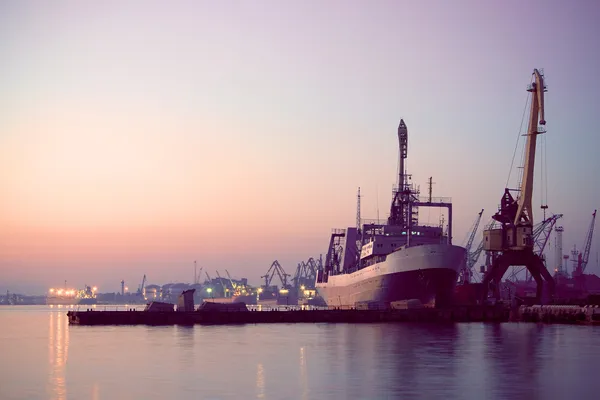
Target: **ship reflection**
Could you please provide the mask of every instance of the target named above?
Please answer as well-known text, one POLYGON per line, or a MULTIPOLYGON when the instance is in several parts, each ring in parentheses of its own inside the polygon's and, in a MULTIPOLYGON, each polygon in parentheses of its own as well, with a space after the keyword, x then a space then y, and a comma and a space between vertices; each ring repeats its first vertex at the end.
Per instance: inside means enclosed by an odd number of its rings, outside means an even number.
POLYGON ((515 325, 504 324, 500 325, 485 325, 486 349, 484 356, 485 362, 491 366, 487 371, 493 371, 493 375, 486 378, 492 383, 491 388, 492 392, 502 393, 510 397, 520 396, 533 400, 541 398, 538 387, 542 387, 538 374, 541 369, 544 350, 540 348, 548 337, 541 334, 541 327, 536 325, 515 325), (505 385, 509 376, 511 381, 511 385, 505 385))
POLYGON ((68 323, 66 314, 63 312, 49 312, 49 341, 48 345, 49 355, 49 380, 47 392, 50 399, 63 400, 67 398, 65 376, 65 372, 68 355, 69 337, 68 323))
POLYGON ((197 359, 194 349, 195 343, 196 343, 195 338, 196 329, 192 326, 177 326, 176 329, 177 346, 179 350, 179 366, 181 366, 182 370, 192 367, 197 359))

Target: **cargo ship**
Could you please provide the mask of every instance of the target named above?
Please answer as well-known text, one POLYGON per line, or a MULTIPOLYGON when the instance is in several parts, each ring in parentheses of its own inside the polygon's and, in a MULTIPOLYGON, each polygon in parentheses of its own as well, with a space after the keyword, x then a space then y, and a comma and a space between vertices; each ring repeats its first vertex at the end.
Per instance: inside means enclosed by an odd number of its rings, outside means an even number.
POLYGON ((397 130, 400 148, 398 184, 393 187, 390 214, 386 221, 364 221, 360 219, 360 206, 356 226, 332 231, 324 268, 317 274, 316 289, 329 307, 356 306, 362 303, 390 304, 397 301, 417 299, 424 305, 441 306, 451 303, 459 270, 465 259, 466 249, 452 244, 452 204, 450 198, 435 198, 431 197, 433 180, 429 179, 429 196, 421 199, 419 188, 411 183, 412 177, 405 171, 405 162, 408 152, 408 128, 402 119, 397 130), (431 225, 419 223, 419 210, 422 206, 447 209, 447 225, 442 219, 439 224, 431 225))
POLYGON ((76 305, 80 304, 85 305, 92 305, 97 303, 96 293, 97 289, 86 285, 84 290, 68 289, 65 284, 65 288, 51 288, 46 298, 46 305, 76 305))

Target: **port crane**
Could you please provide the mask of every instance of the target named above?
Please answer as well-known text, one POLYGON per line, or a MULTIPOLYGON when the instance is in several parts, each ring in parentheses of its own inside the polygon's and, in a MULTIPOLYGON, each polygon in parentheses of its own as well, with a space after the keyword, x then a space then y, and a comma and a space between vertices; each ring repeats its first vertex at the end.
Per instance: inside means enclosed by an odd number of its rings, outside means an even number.
MULTIPOLYGON (((533 231, 534 253, 540 256, 544 262, 545 259, 543 253, 546 245, 549 239, 550 234, 558 219, 562 218, 563 214, 556 214, 535 225, 533 231)), ((484 240, 482 239, 476 249, 472 252, 470 252, 468 258, 469 268, 473 269, 483 251, 484 245, 484 240)), ((526 268, 522 267, 511 274, 511 281, 526 268)), ((481 272, 485 274, 485 268, 483 265, 481 272)), ((530 275, 528 275, 527 280, 531 280, 532 279, 530 275)), ((491 260, 486 264, 491 266, 491 260)), ((486 226, 491 227, 488 223, 486 226)))
POLYGON ((283 286, 281 287, 284 289, 289 289, 289 285, 287 279, 290 275, 286 273, 282 266, 279 263, 276 259, 271 265, 269 269, 265 275, 260 277, 265 279, 265 288, 270 287, 273 278, 275 274, 277 274, 283 286))
POLYGON ((552 231, 558 219, 562 218, 564 214, 556 214, 546 219, 536 227, 534 227, 533 235, 534 245, 534 253, 541 257, 543 261, 545 261, 545 257, 543 253, 547 244, 552 231))
POLYGON ((205 271, 205 274, 207 278, 207 281, 205 281, 204 286, 208 286, 208 290, 209 288, 211 293, 214 289, 214 284, 212 279, 208 273, 209 272, 205 271))
POLYGON ((316 260, 311 257, 306 262, 304 261, 298 264, 295 275, 292 279, 293 284, 296 289, 300 290, 303 285, 305 289, 314 289, 317 273, 318 270, 322 269, 322 256, 316 260))
POLYGON ((203 270, 203 266, 202 265, 198 271, 196 261, 194 261, 194 284, 199 284, 199 282, 202 270, 203 270))
MULTIPOLYGON (((563 217, 563 214, 554 214, 535 226, 533 230, 533 237, 534 245, 533 252, 541 258, 542 262, 546 265, 546 259, 544 253, 545 248, 549 240, 552 231, 558 220, 563 217)), ((522 271, 527 269, 524 267, 520 267, 512 272, 510 280, 515 282, 518 280, 517 277, 522 271)), ((534 278, 529 274, 527 274, 526 281, 530 281, 534 278)))
POLYGON ((485 273, 482 281, 484 288, 484 297, 488 296, 488 289, 492 289, 495 298, 500 298, 500 285, 502 278, 510 266, 525 266, 537 284, 536 300, 541 303, 545 280, 551 297, 554 293, 555 285, 553 278, 545 267, 542 258, 534 252, 533 225, 533 212, 532 203, 535 159, 537 136, 545 132, 544 94, 547 90, 543 74, 537 69, 533 70, 533 81, 527 89, 531 94, 531 102, 528 127, 525 146, 525 158, 520 186, 516 200, 511 193, 511 189, 506 188, 502 197, 499 211, 492 218, 501 224, 499 228, 494 227, 484 230, 484 249, 488 254, 491 261, 491 266, 485 273))
POLYGON ((224 278, 221 277, 218 271, 219 270, 215 270, 220 284, 223 290, 223 295, 226 296, 226 294, 229 290, 228 289, 224 283, 224 278))
POLYGON ((459 273, 459 284, 464 284, 470 282, 473 271, 473 267, 479 257, 481 250, 479 250, 479 245, 478 248, 479 252, 471 252, 471 250, 484 210, 483 208, 478 215, 471 229, 467 242, 465 246, 465 257, 464 264, 459 273))
POLYGON ((583 275, 587 266, 591 249, 592 240, 594 229, 597 209, 593 211, 592 218, 585 240, 585 245, 583 253, 579 253, 578 257, 577 266, 573 272, 573 277, 575 278, 583 275))
POLYGON ((237 289, 237 285, 235 283, 232 279, 227 269, 225 269, 227 275, 231 285, 234 291, 235 290, 237 289))
POLYGON ((146 280, 146 276, 144 273, 142 281, 137 293, 144 298, 145 298, 145 288, 146 280))

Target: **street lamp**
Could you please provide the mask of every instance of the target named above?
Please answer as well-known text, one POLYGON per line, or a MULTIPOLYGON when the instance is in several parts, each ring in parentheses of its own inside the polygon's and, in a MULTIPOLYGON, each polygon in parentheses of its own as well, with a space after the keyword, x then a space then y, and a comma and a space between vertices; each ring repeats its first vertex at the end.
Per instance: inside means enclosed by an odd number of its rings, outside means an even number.
POLYGON ((211 296, 211 300, 213 298, 212 295, 212 287, 211 289, 210 287, 206 289, 208 294, 211 296))

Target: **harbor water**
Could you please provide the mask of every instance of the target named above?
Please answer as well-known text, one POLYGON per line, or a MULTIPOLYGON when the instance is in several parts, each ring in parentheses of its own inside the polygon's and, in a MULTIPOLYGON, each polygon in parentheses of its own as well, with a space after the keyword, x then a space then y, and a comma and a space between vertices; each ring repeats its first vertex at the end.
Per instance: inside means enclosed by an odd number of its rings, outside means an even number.
POLYGON ((0 399, 342 399, 597 399, 600 387, 597 371, 600 354, 600 328, 588 326, 472 323, 452 324, 277 324, 222 326, 68 326, 67 307, 31 306, 2 306, 0 310, 0 399))

